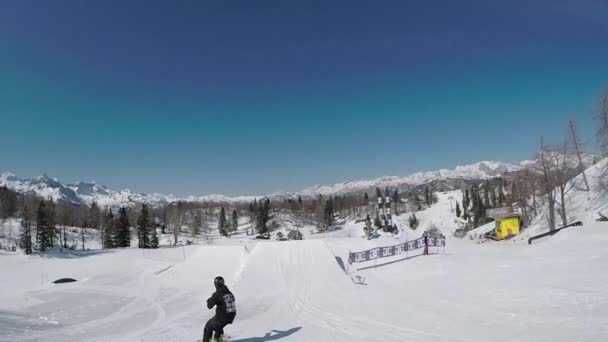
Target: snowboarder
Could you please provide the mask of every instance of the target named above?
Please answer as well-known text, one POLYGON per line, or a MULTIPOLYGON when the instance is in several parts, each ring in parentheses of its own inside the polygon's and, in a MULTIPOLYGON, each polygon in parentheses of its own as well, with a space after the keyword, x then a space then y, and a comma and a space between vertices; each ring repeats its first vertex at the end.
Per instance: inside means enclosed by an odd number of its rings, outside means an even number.
POLYGON ((216 291, 207 301, 207 305, 208 309, 212 309, 215 305, 216 309, 215 316, 210 319, 206 324, 204 328, 203 342, 210 342, 213 335, 215 341, 219 342, 223 341, 224 327, 229 324, 233 323, 236 315, 236 309, 235 298, 225 284, 223 277, 219 276, 214 279, 216 291))
POLYGON ((426 255, 428 255, 428 234, 426 230, 423 234, 424 250, 423 254, 426 255))

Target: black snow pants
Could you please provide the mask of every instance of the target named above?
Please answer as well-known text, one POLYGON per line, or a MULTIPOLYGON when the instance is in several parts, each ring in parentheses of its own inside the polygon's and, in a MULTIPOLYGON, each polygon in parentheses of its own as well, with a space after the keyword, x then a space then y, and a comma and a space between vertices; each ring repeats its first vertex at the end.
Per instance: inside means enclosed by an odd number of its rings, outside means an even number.
POLYGON ((203 342, 210 342, 211 338, 213 337, 217 339, 224 334, 223 328, 230 323, 221 320, 214 316, 207 322, 204 328, 203 342))

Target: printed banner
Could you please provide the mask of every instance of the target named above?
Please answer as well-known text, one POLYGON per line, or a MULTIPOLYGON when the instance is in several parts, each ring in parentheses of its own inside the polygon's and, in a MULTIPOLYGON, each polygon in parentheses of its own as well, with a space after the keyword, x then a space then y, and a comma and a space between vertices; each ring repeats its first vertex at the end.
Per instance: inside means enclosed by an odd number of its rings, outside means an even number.
MULTIPOLYGON (((403 253, 425 247, 425 237, 421 237, 421 238, 396 245, 384 247, 378 247, 363 251, 349 253, 349 264, 369 261, 377 259, 398 255, 403 253)), ((445 238, 439 238, 427 237, 426 240, 429 247, 445 247, 445 238)))

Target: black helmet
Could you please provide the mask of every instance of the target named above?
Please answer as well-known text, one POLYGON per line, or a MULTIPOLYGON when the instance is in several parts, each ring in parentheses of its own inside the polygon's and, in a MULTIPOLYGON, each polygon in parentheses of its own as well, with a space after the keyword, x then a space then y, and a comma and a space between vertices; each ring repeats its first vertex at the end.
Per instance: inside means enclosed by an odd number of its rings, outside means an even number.
POLYGON ((218 276, 214 279, 214 284, 216 288, 218 288, 225 285, 224 277, 218 276))

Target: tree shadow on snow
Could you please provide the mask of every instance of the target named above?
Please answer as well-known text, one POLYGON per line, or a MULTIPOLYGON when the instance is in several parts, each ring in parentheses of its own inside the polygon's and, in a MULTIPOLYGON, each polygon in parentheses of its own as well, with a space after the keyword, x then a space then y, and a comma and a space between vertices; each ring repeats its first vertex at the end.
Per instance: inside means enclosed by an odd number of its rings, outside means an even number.
POLYGON ((285 331, 276 330, 272 330, 264 335, 265 336, 233 340, 229 340, 232 342, 262 342, 278 340, 291 335, 297 332, 303 328, 300 327, 296 327, 285 331))
POLYGON ((82 258, 99 255, 106 254, 115 253, 110 250, 91 250, 81 251, 65 248, 62 250, 57 248, 44 252, 38 251, 33 254, 43 258, 56 259, 71 259, 82 258))

